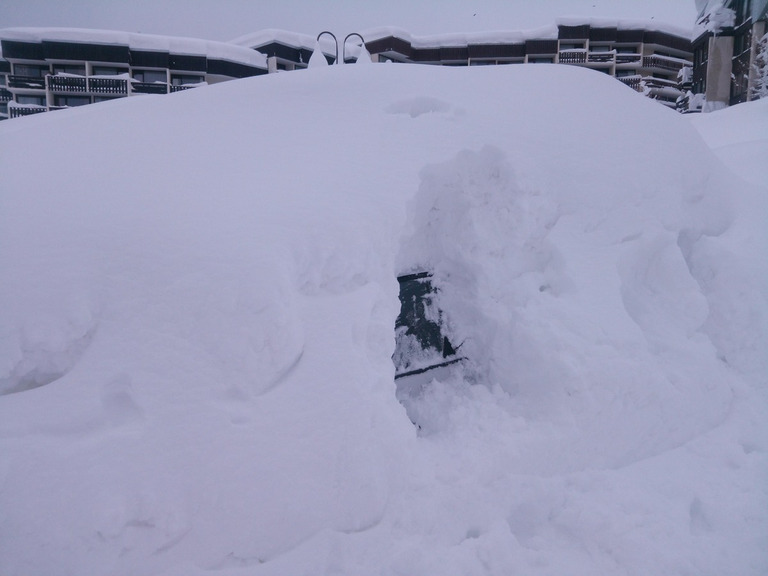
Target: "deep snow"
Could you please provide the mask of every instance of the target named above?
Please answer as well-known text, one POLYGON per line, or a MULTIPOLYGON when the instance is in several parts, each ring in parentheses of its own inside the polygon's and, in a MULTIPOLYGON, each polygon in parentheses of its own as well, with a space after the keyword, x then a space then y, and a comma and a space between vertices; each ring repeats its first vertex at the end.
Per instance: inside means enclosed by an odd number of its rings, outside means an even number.
MULTIPOLYGON (((135 98, 0 123, 0 391, 0 573, 7 575, 379 574, 756 575, 768 572, 768 469, 766 425, 766 190, 741 179, 710 151, 725 136, 724 111, 691 119, 667 110, 604 75, 573 67, 537 66, 463 68, 381 65, 329 67, 231 82, 167 96, 135 98), (399 274, 424 269, 433 271, 447 330, 469 360, 417 394, 396 395, 392 360, 399 274)), ((744 123, 765 122, 766 108, 760 102, 738 107, 744 123)))

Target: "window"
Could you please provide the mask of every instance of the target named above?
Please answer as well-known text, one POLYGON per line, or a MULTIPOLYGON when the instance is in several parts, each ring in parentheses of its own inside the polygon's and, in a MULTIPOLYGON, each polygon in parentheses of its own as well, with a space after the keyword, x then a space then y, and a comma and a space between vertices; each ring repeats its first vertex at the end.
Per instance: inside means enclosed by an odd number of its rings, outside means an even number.
POLYGON ((146 83, 167 83, 167 72, 164 70, 135 70, 132 77, 139 82, 146 83))
POLYGON ((16 96, 16 100, 18 104, 27 105, 32 105, 45 106, 45 96, 20 95, 22 94, 16 96))
POLYGON ((8 115, 8 104, 5 102, 1 102, 0 105, 0 114, 7 115, 8 115))
POLYGON ((554 61, 552 57, 529 57, 528 62, 531 63, 553 63, 553 60, 554 61))
POLYGON ((92 75, 97 76, 114 76, 127 73, 129 69, 110 66, 98 66, 94 65, 92 69, 92 75))
POLYGON ((175 86, 191 85, 195 84, 199 84, 204 82, 204 77, 197 75, 172 75, 171 83, 175 86))
POLYGON ((54 101, 54 105, 58 107, 74 107, 78 106, 87 105, 91 103, 90 97, 84 96, 55 96, 54 101))
POLYGON ((4 74, 0 74, 0 86, 5 86, 6 84, 6 77, 4 74))
POLYGON ((590 45, 590 51, 593 52, 610 52, 612 48, 608 45, 590 45))
POLYGON ((638 54, 638 47, 626 46, 622 46, 624 47, 617 47, 615 51, 619 54, 638 54))
POLYGON ((14 64, 13 68, 15 75, 39 78, 43 77, 49 73, 48 67, 41 66, 37 65, 19 64, 14 64))
POLYGON ((69 74, 83 76, 85 75, 85 65, 65 64, 53 64, 53 74, 69 74))
POLYGON ((560 42, 560 50, 584 50, 584 42, 574 42, 566 43, 560 42))
POLYGON ((617 70, 616 71, 616 77, 626 77, 638 75, 637 71, 632 69, 619 69, 617 70))

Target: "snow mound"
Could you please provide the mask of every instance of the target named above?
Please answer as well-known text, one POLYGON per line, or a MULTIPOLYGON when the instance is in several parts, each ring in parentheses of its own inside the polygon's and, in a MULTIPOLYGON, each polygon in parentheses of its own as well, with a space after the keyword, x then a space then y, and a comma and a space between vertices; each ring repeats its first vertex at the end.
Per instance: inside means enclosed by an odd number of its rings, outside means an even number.
POLYGON ((220 84, 158 98, 128 99, 10 121, 0 124, 0 387, 0 573, 8 576, 63 574, 473 574, 763 574, 766 570, 768 444, 764 414, 766 382, 759 369, 765 341, 765 317, 765 263, 744 247, 759 233, 755 212, 766 206, 758 193, 733 198, 734 175, 712 155, 689 121, 600 74, 578 68, 537 66, 450 69, 414 66, 333 66, 220 84), (465 360, 408 394, 397 394, 393 362, 399 274, 430 271, 447 332, 465 360))

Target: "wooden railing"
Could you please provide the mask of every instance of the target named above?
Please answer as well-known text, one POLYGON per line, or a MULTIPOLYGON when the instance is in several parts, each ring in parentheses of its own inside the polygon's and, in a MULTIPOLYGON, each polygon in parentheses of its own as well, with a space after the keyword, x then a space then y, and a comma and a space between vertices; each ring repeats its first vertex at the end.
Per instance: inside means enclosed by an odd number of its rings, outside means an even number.
POLYGON ((10 119, 46 112, 47 108, 43 106, 38 107, 9 107, 9 117, 10 119))
POLYGON ((576 50, 572 51, 563 51, 559 52, 559 62, 563 64, 582 64, 586 62, 586 53, 583 51, 579 51, 576 50))
POLYGON ((656 55, 654 56, 647 56, 643 58, 643 67, 648 68, 657 68, 677 72, 684 66, 692 66, 692 63, 686 61, 681 59, 668 58, 663 56, 656 55))
POLYGON ((85 77, 52 75, 48 75, 46 78, 48 86, 48 89, 54 92, 87 92, 88 90, 87 82, 85 77))
POLYGON ((103 94, 126 95, 128 94, 128 83, 127 79, 113 78, 89 77, 88 80, 89 91, 93 93, 103 94))
POLYGON ((200 85, 198 84, 189 84, 187 85, 171 85, 170 88, 170 92, 173 93, 195 88, 196 87, 200 85))
POLYGON ((617 77, 621 82, 633 89, 637 91, 642 91, 641 85, 642 79, 640 75, 634 75, 632 76, 617 77))

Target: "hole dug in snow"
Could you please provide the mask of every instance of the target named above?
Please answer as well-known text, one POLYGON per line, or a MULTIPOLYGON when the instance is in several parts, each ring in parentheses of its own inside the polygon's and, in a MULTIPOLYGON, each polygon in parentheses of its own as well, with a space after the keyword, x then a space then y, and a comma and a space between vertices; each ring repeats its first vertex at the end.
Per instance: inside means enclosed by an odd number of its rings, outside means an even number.
POLYGON ((75 366, 90 344, 95 327, 89 323, 85 326, 75 326, 71 324, 56 326, 52 324, 38 325, 32 330, 27 330, 15 337, 10 336, 6 339, 8 367, 0 373, 0 395, 17 393, 45 386, 62 378, 75 366))

